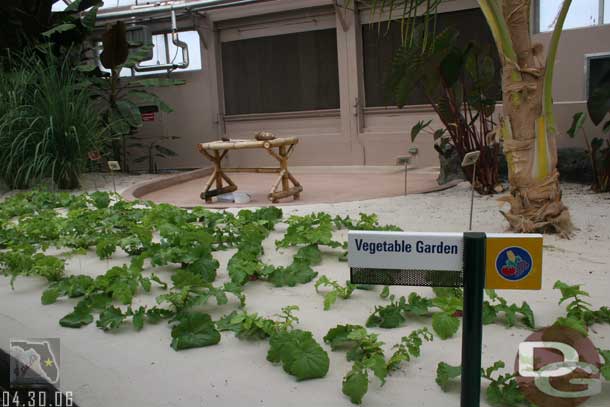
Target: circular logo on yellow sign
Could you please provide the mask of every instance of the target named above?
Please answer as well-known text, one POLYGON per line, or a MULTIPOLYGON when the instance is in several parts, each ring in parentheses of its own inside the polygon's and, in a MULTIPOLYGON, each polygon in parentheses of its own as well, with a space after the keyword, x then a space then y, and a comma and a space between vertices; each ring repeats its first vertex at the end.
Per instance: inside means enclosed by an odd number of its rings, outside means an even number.
POLYGON ((520 247, 515 246, 511 247, 507 247, 498 254, 495 264, 496 270, 501 277, 510 281, 520 281, 527 277, 533 269, 533 262, 532 257, 528 251, 520 247))

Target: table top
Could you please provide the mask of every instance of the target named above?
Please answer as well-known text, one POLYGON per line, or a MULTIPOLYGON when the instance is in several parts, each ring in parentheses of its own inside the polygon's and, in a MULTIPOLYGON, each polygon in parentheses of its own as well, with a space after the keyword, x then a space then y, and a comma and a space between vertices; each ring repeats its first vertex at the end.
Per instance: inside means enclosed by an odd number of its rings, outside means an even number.
POLYGON ((198 144, 199 150, 235 150, 240 149, 267 148, 298 144, 299 140, 297 137, 288 137, 284 138, 276 138, 272 140, 265 140, 261 141, 253 139, 222 141, 216 141, 198 144))

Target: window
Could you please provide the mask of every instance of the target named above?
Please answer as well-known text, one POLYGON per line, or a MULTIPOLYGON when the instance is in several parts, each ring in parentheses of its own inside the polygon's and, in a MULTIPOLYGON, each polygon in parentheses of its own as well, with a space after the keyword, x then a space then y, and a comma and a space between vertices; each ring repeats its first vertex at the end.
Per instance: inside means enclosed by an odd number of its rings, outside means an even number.
POLYGON ((305 111, 310 110, 339 109, 339 88, 336 29, 328 29, 226 42, 222 43, 222 65, 225 103, 226 115, 305 111))
POLYGON ((593 55, 587 56, 587 99, 592 94, 594 90, 600 87, 605 78, 610 77, 610 53, 605 54, 593 55))
MULTIPOLYGON (((364 78, 366 107, 372 107, 395 106, 394 99, 391 92, 386 85, 394 56, 402 44, 401 25, 400 21, 393 21, 389 27, 384 23, 380 26, 376 24, 363 25, 363 46, 364 78)), ((480 44, 487 44, 493 57, 498 58, 493 38, 488 26, 480 9, 470 9, 461 11, 439 14, 437 18, 437 33, 451 26, 460 32, 460 38, 465 42, 475 41, 480 44)), ((410 95, 407 105, 420 105, 429 103, 421 89, 417 89, 410 95)), ((498 76, 498 89, 500 89, 501 80, 498 76)))
MULTIPOLYGON (((170 33, 153 35, 153 55, 152 59, 141 63, 142 66, 151 66, 168 64, 172 63, 179 64, 183 62, 182 51, 173 44, 170 33)), ((175 73, 202 70, 201 46, 198 32, 194 31, 179 32, 179 38, 188 45, 189 55, 189 66, 184 69, 180 69, 173 71, 175 73)), ((121 77, 150 75, 163 74, 168 71, 164 69, 146 72, 133 72, 129 69, 124 68, 121 72, 121 77)))
MULTIPOLYGON (((173 44, 170 33, 153 35, 153 57, 151 60, 142 62, 141 66, 149 66, 169 64, 180 64, 184 62, 182 52, 180 48, 173 44)), ((202 70, 201 49, 199 35, 196 31, 179 32, 179 39, 188 45, 189 55, 189 65, 187 68, 174 71, 175 72, 184 72, 198 70, 202 70)), ((135 72, 136 75, 152 74, 166 72, 166 70, 142 73, 135 72)))
MULTIPOLYGON (((567 29, 578 28, 610 23, 610 0, 579 0, 573 1, 565 21, 564 28, 567 29)), ((538 0, 537 5, 537 15, 538 20, 537 31, 542 32, 552 31, 555 25, 555 22, 561 8, 563 0, 538 0)))
MULTIPOLYGON (((120 7, 132 6, 136 5, 140 6, 144 6, 148 4, 152 5, 160 3, 166 3, 171 4, 171 1, 165 0, 104 0, 104 3, 101 9, 108 9, 120 7)), ((53 11, 63 11, 67 7, 66 3, 62 0, 58 0, 53 6, 53 11)), ((210 2, 215 0, 209 0, 210 2)))

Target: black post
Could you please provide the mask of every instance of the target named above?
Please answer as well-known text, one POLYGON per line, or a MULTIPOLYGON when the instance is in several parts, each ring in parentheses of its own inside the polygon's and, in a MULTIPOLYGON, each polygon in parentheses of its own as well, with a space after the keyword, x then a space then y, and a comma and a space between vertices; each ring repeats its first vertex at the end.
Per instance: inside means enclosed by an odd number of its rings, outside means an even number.
POLYGON ((464 237, 464 294, 462 338, 462 364, 461 387, 461 407, 480 407, 481 380, 482 328, 482 313, 485 279, 486 234, 477 232, 465 232, 464 237))

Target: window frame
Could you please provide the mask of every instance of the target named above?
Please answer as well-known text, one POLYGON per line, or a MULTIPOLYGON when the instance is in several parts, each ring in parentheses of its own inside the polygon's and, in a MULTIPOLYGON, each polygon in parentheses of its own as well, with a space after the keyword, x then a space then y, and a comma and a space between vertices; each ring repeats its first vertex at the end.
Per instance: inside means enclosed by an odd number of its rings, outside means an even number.
POLYGON ((589 94, 590 84, 590 75, 591 61, 598 59, 610 59, 610 52, 601 52, 599 53, 585 54, 584 73, 585 73, 584 96, 585 96, 584 100, 588 100, 590 96, 589 94))
MULTIPOLYGON (((196 33, 198 37, 198 47, 194 49, 189 48, 190 55, 194 55, 195 51, 199 53, 199 59, 200 63, 198 68, 193 68, 189 67, 185 69, 176 69, 171 71, 171 75, 176 75, 200 72, 205 71, 205 66, 204 59, 205 55, 201 45, 201 34, 196 30, 190 29, 178 30, 178 34, 190 32, 196 33)), ((130 70, 128 75, 119 74, 121 78, 132 79, 142 77, 167 76, 169 72, 165 69, 161 69, 153 71, 138 73, 134 70, 129 68, 122 68, 130 70)), ((167 59, 169 57, 171 38, 172 32, 161 31, 152 33, 152 37, 159 36, 163 36, 163 40, 165 45, 165 55, 167 59)), ((144 61, 145 66, 148 61, 144 61)), ((102 69, 100 62, 100 69, 102 69)))
MULTIPOLYGON (((610 24, 610 21, 605 21, 605 2, 608 0, 598 0, 598 20, 597 24, 570 28, 566 30, 583 29, 588 28, 597 27, 610 24)), ((549 33, 553 31, 552 29, 547 31, 542 31, 540 25, 540 0, 535 0, 533 3, 534 10, 533 11, 533 17, 534 21, 533 28, 534 34, 549 33)), ((574 4, 571 5, 574 6, 574 4)))

